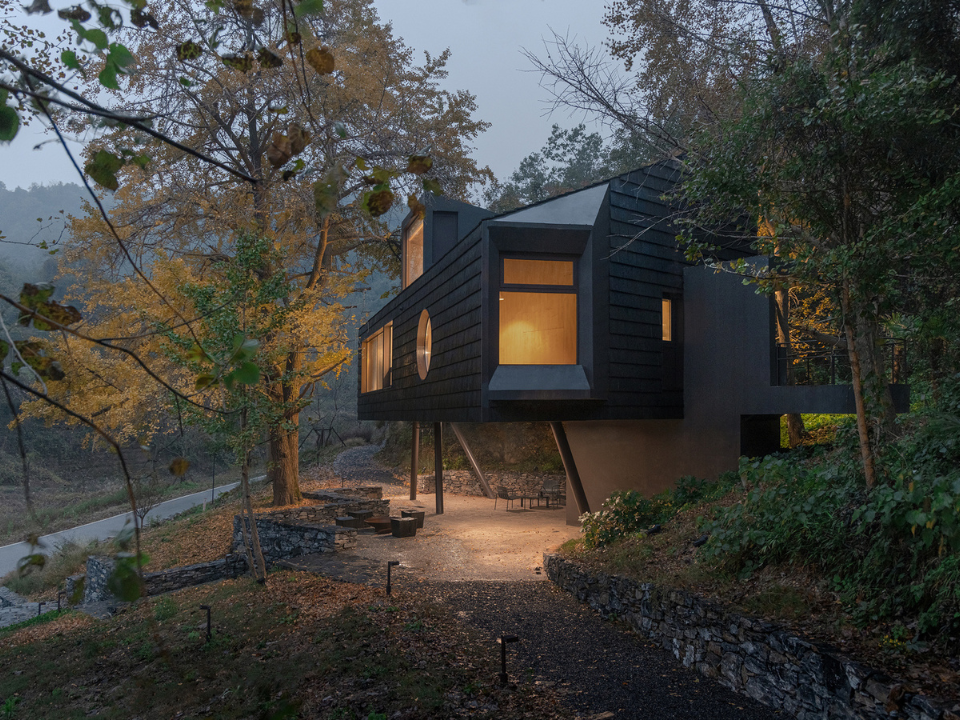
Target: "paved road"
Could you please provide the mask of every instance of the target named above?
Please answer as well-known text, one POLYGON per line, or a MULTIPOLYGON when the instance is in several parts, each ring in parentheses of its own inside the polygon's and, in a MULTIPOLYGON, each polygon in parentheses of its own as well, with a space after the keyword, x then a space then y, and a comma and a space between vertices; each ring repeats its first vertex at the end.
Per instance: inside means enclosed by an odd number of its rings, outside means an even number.
MULTIPOLYGON (((41 552, 48 553, 64 542, 71 541, 81 543, 97 539, 102 540, 116 536, 127 523, 132 523, 132 512, 122 514, 41 537, 44 547, 41 552)), ((150 511, 146 518, 148 524, 152 520, 171 517, 210 500, 212 491, 205 490, 161 503, 150 511)), ((0 577, 16 569, 18 560, 31 552, 28 543, 22 542, 0 547, 0 577)), ((215 488, 214 493, 219 495, 236 487, 238 483, 232 483, 215 488)), ((259 480, 264 478, 255 478, 251 480, 259 480)))

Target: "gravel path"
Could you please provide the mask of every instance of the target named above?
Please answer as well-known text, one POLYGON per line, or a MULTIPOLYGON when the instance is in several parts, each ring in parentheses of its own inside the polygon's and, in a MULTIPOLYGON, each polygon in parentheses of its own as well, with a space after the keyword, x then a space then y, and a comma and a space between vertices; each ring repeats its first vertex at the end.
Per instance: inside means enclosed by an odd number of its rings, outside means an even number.
POLYGON ((508 646, 507 670, 511 680, 555 683, 564 692, 570 708, 584 718, 619 720, 766 720, 789 717, 754 702, 682 666, 670 653, 601 618, 597 613, 547 582, 463 582, 425 585, 421 590, 490 640, 491 671, 499 673, 499 656, 495 638, 502 633, 517 635, 521 640, 508 646))
POLYGON ((366 445, 347 449, 337 456, 332 464, 333 473, 341 479, 341 486, 370 485, 384 485, 384 495, 390 494, 403 486, 403 482, 394 476, 392 472, 382 467, 373 460, 373 456, 384 446, 380 445, 366 445))
MULTIPOLYGON (((495 639, 502 633, 517 635, 521 641, 508 646, 508 673, 513 681, 555 684, 565 695, 570 711, 583 720, 768 720, 784 716, 683 667, 671 654, 614 623, 603 620, 596 612, 545 580, 536 581, 519 556, 502 555, 503 566, 517 562, 516 572, 480 580, 473 565, 497 552, 497 538, 482 535, 484 528, 510 543, 520 543, 523 531, 538 515, 516 515, 522 529, 498 524, 509 516, 467 506, 466 499, 455 501, 452 495, 447 514, 439 518, 428 513, 427 524, 414 542, 381 537, 363 538, 356 552, 325 556, 309 556, 298 560, 300 567, 333 577, 375 585, 383 583, 385 558, 408 554, 394 576, 398 592, 412 592, 443 607, 488 639, 492 673, 499 673, 499 651, 495 639), (459 565, 459 573, 442 573, 441 565, 459 565), (469 556, 459 563, 457 547, 469 556), (465 578, 460 582, 445 581, 457 574, 465 578)), ((372 461, 378 447, 365 446, 346 450, 333 462, 333 471, 348 484, 384 484, 385 495, 399 494, 405 484, 372 461)), ((550 538, 544 530, 543 535, 527 537, 527 542, 541 542, 540 553, 550 538)), ((428 507, 433 496, 421 500, 428 507)))

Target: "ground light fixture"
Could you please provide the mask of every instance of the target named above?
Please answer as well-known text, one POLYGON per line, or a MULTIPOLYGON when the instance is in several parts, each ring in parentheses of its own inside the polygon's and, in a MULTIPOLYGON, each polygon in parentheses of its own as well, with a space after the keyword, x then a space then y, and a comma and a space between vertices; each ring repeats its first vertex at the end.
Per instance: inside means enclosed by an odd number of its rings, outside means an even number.
POLYGON ((200 609, 206 611, 206 621, 207 625, 206 636, 206 642, 209 642, 212 638, 211 613, 211 605, 200 605, 200 609))
POLYGON ((496 640, 500 646, 501 664, 500 681, 501 685, 506 685, 508 681, 508 678, 506 670, 506 650, 507 644, 519 641, 518 636, 510 634, 503 634, 496 640))
POLYGON ((391 577, 391 571, 392 567, 400 565, 400 561, 387 561, 387 574, 386 593, 388 596, 391 595, 392 588, 391 577))

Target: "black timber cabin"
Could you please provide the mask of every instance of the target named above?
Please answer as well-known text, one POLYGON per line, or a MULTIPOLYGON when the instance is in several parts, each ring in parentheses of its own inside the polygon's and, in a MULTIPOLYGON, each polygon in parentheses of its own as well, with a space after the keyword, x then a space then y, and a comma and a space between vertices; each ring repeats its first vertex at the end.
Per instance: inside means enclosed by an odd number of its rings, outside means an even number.
MULTIPOLYGON (((498 215, 448 198, 429 197, 423 219, 408 216, 402 226, 402 290, 360 328, 361 366, 358 412, 362 420, 437 422, 550 421, 568 472, 568 523, 587 510, 597 510, 613 490, 633 488, 650 495, 669 487, 683 474, 710 478, 737 467, 740 455, 763 455, 779 448, 779 417, 786 413, 853 413, 854 403, 850 384, 780 385, 772 301, 734 275, 687 263, 677 243, 666 196, 679 181, 679 164, 667 160, 543 202, 498 215)), ((894 397, 899 412, 908 406, 907 387, 893 385, 894 397)))

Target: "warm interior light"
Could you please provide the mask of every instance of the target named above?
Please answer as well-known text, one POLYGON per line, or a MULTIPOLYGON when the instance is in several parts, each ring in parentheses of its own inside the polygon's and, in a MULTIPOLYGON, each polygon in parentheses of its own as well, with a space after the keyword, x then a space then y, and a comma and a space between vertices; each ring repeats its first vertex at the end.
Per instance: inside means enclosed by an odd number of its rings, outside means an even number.
POLYGON ((504 284, 540 285, 573 287, 574 282, 574 265, 573 261, 537 260, 506 258, 504 262, 504 284))
POLYGON ((404 235, 404 240, 402 246, 403 268, 403 287, 405 288, 423 274, 424 256, 423 225, 423 220, 419 219, 409 225, 404 235))
POLYGON ((362 343, 361 393, 382 389, 391 385, 392 356, 392 322, 386 325, 362 343))
POLYGON ((429 370, 432 350, 432 324, 427 310, 423 310, 418 323, 417 342, 417 366, 418 374, 421 380, 425 379, 429 370))
POLYGON ((662 298, 662 340, 665 342, 672 342, 672 301, 667 298, 662 298))
POLYGON ((577 364, 576 294, 570 293, 500 292, 499 364, 577 364))

